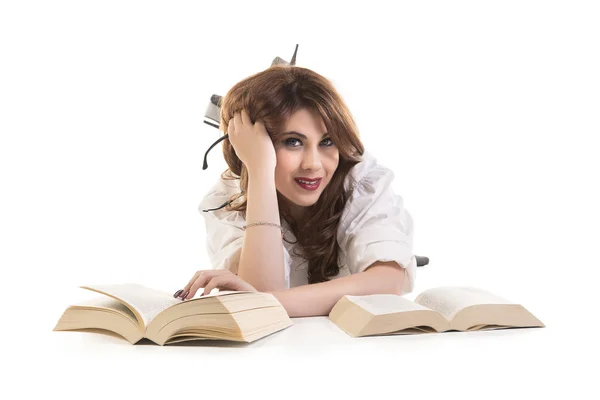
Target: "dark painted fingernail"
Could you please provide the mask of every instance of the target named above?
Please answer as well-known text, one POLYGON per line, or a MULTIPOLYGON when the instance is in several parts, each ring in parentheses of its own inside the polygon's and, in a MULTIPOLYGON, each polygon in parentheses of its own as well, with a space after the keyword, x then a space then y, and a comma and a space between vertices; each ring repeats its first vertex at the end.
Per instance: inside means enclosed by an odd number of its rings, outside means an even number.
POLYGON ((184 300, 185 300, 186 297, 189 293, 189 291, 186 291, 181 294, 181 299, 184 300))
POLYGON ((183 289, 182 289, 180 291, 179 289, 176 293, 175 291, 175 294, 172 296, 176 298, 183 292, 183 289))

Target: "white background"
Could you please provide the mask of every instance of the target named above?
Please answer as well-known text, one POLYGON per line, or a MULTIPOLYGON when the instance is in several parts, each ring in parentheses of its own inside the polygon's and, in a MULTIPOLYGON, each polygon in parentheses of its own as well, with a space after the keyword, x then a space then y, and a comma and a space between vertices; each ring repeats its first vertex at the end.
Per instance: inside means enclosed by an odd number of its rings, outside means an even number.
POLYGON ((598 357, 598 247, 598 136, 600 132, 600 12, 596 1, 537 1, 367 2, 245 2, 7 1, 0 4, 0 257, 2 294, 3 392, 105 398, 115 395, 199 398, 253 394, 302 398, 341 394, 348 399, 383 396, 398 398, 503 398, 560 394, 593 398, 599 393, 591 374, 598 357), (415 290, 407 299, 435 285, 478 286, 524 305, 546 324, 545 329, 350 340, 322 319, 299 320, 297 326, 245 348, 138 346, 89 334, 50 332, 66 306, 85 295, 79 284, 136 282, 172 293, 183 286, 197 269, 208 269, 203 220, 197 209, 200 199, 226 167, 219 144, 209 155, 209 170, 201 170, 204 152, 220 133, 202 122, 211 94, 224 95, 234 83, 269 66, 276 55, 289 61, 298 42, 297 65, 315 70, 332 81, 349 106, 366 147, 397 174, 393 185, 415 220, 415 254, 430 257, 430 266, 419 268, 415 290))

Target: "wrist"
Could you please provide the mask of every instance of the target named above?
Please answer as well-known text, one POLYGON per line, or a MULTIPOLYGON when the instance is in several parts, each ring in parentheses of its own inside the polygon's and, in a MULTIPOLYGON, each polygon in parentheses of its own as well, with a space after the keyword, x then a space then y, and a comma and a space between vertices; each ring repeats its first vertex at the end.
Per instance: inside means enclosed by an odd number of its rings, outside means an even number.
POLYGON ((261 181, 265 181, 267 179, 273 179, 274 182, 275 171, 274 167, 270 167, 263 164, 251 167, 247 166, 249 178, 253 178, 257 179, 261 181))

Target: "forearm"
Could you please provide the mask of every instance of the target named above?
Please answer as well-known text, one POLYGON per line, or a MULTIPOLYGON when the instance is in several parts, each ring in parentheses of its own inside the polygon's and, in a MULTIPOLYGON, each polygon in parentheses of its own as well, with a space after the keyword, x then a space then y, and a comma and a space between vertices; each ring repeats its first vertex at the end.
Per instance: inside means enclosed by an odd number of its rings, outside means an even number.
MULTIPOLYGON (((256 225, 246 229, 238 269, 238 276, 260 291, 278 290, 285 287, 285 274, 281 230, 273 226, 267 225, 256 225)), ((275 184, 274 171, 265 169, 249 171, 249 177, 247 197, 246 220, 247 225, 254 222, 269 222, 281 225, 279 214, 277 195, 275 184)))
POLYGON ((335 304, 345 295, 352 295, 387 294, 399 294, 406 278, 404 269, 398 267, 398 263, 390 262, 378 263, 373 264, 363 272, 320 283, 305 285, 279 291, 270 291, 284 307, 290 317, 323 316, 327 316, 335 304))

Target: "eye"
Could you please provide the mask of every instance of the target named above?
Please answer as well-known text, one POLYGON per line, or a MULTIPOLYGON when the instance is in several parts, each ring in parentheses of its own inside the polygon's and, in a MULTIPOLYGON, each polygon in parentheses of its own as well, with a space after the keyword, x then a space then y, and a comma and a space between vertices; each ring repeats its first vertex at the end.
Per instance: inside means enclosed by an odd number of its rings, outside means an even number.
POLYGON ((297 146, 292 145, 292 143, 297 142, 302 143, 299 139, 293 138, 289 138, 283 141, 283 142, 286 146, 291 147, 299 147, 297 146))
MULTIPOLYGON (((299 139, 295 138, 289 138, 283 141, 283 143, 289 147, 300 147, 298 146, 293 145, 293 143, 298 142, 301 146, 302 142, 299 139)), ((334 144, 330 138, 327 138, 322 141, 323 142, 321 143, 326 142, 325 147, 330 147, 334 145, 334 144)))
POLYGON ((332 140, 329 138, 327 138, 323 140, 323 142, 327 141, 331 144, 325 145, 328 147, 335 145, 334 144, 332 140))

